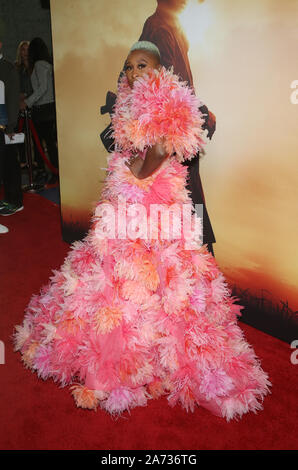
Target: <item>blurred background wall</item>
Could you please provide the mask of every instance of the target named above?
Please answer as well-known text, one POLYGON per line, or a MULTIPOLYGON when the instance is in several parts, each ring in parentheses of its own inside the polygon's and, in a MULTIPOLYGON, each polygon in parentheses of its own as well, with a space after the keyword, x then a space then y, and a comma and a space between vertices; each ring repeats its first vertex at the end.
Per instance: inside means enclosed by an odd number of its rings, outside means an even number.
MULTIPOLYGON (((189 55, 196 91, 217 117, 217 129, 211 142, 207 143, 205 154, 201 161, 201 176, 209 213, 217 241, 214 246, 217 262, 246 307, 243 320, 287 341, 298 338, 298 264, 297 249, 298 227, 298 140, 297 136, 298 106, 291 102, 291 83, 298 78, 297 61, 298 0, 189 0, 180 20, 190 44, 189 55)), ((156 9, 156 0, 121 0, 51 0, 51 12, 57 115, 62 223, 64 238, 68 241, 82 238, 88 229, 94 205, 99 197, 106 166, 106 152, 98 136, 110 121, 108 115, 100 116, 100 110, 108 90, 116 92, 118 76, 129 48, 139 37, 145 20, 156 9)), ((32 36, 41 35, 46 41, 48 32, 46 26, 43 32, 34 30, 32 36)), ((1 7, 15 3, 25 5, 27 2, 1 2, 1 7)), ((14 12, 20 23, 25 20, 23 14, 14 12)), ((41 7, 40 20, 49 12, 41 7)))
POLYGON ((0 0, 0 25, 1 29, 5 34, 5 41, 3 45, 3 51, 7 59, 13 62, 16 58, 16 51, 19 43, 24 40, 30 40, 36 37, 40 37, 44 40, 48 47, 50 52, 52 51, 50 4, 50 0, 0 0))

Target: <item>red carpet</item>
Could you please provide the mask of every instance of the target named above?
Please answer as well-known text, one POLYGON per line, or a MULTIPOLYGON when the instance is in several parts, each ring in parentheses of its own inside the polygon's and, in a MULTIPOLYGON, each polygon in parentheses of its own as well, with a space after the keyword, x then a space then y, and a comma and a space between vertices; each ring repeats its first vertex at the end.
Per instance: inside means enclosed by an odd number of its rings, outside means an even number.
POLYGON ((148 407, 135 409, 115 421, 99 408, 98 412, 77 409, 68 388, 60 388, 51 380, 45 382, 23 367, 19 354, 13 352, 11 340, 14 325, 22 321, 24 310, 32 294, 38 292, 41 286, 47 282, 52 270, 59 268, 69 248, 61 239, 59 207, 38 195, 25 194, 24 211, 9 217, 1 217, 0 223, 9 226, 10 232, 0 236, 0 270, 1 274, 0 339, 5 345, 5 364, 0 365, 1 387, 0 411, 1 415, 0 448, 8 450, 19 449, 40 449, 149 450, 260 449, 298 449, 297 380, 298 365, 293 365, 290 360, 292 350, 289 345, 240 322, 248 341, 254 348, 272 382, 272 393, 265 398, 263 412, 247 415, 240 421, 227 422, 212 415, 203 409, 197 408, 195 413, 187 413, 178 406, 170 409, 165 398, 149 402, 148 407))

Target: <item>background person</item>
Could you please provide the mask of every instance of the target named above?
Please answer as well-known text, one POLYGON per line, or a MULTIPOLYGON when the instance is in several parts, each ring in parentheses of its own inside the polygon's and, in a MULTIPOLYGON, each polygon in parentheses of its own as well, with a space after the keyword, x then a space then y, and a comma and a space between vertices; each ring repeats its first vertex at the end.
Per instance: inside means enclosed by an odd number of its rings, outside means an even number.
MULTIPOLYGON (((161 64, 168 68, 173 66, 173 70, 182 80, 187 82, 189 86, 193 88, 193 78, 189 61, 188 56, 189 45, 187 39, 179 22, 178 15, 186 6, 188 0, 157 0, 157 7, 155 13, 146 20, 139 40, 149 41, 155 44, 159 49, 161 56, 161 64)), ((213 245, 216 241, 208 213, 199 171, 199 160, 200 156, 198 152, 197 157, 184 163, 188 169, 188 182, 187 187, 190 191, 193 204, 201 204, 203 208, 203 243, 207 245, 210 252, 214 255, 213 245)), ((206 117, 205 127, 208 131, 207 136, 211 139, 215 129, 215 117, 204 104, 200 109, 206 117)))
MULTIPOLYGON (((33 93, 31 82, 28 55, 29 41, 24 40, 19 43, 17 50, 16 59, 15 64, 19 74, 20 86, 20 106, 21 106, 25 98, 29 96, 33 93)), ((18 145, 21 167, 23 167, 26 165, 26 159, 25 144, 20 144, 18 145)))
MULTIPOLYGON (((148 18, 145 22, 139 41, 148 41, 154 43, 160 51, 161 59, 161 64, 167 68, 173 67, 174 73, 178 75, 182 80, 187 82, 190 87, 193 87, 193 79, 188 57, 188 51, 189 47, 187 39, 178 20, 178 14, 183 10, 187 3, 187 0, 157 0, 157 7, 155 13, 148 18)), ((184 163, 188 170, 188 179, 187 188, 190 192, 193 205, 198 204, 202 206, 203 224, 203 244, 207 245, 209 251, 214 255, 213 245, 216 241, 208 213, 199 171, 199 152, 196 157, 191 160, 184 163)), ((200 111, 205 115, 205 125, 202 127, 208 130, 207 136, 211 139, 215 130, 215 116, 208 109, 206 105, 200 107, 200 111)), ((113 151, 114 147, 113 139, 111 136, 111 124, 101 134, 101 139, 108 151, 113 151)), ((109 112, 111 115, 113 106, 117 96, 108 91, 106 106, 102 107, 101 113, 109 112)))
POLYGON ((21 103, 27 97, 33 93, 33 90, 31 82, 28 52, 30 42, 25 40, 20 42, 17 49, 16 59, 15 64, 19 73, 20 85, 20 89, 21 103))
MULTIPOLYGON (((31 81, 33 92, 30 96, 25 98, 21 105, 21 110, 27 107, 32 108, 32 119, 40 139, 45 141, 49 158, 53 166, 58 170, 58 153, 57 144, 56 121, 56 116, 54 92, 53 73, 53 68, 48 49, 44 41, 40 38, 35 38, 29 43, 28 55, 29 65, 31 73, 31 81)), ((45 167, 41 156, 36 155, 36 159, 41 172, 45 167)), ((58 178, 53 172, 48 183, 55 183, 58 178)))

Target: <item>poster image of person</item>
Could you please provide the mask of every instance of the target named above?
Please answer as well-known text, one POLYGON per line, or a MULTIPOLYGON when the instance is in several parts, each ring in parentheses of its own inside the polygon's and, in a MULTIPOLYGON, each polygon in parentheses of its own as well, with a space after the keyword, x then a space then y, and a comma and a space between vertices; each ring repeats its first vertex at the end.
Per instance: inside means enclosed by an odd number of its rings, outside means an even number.
MULTIPOLYGON (((178 15, 184 8, 187 4, 187 0, 157 0, 157 7, 155 12, 145 21, 139 41, 149 41, 153 43, 158 47, 161 57, 161 64, 167 68, 173 67, 174 74, 176 74, 191 87, 193 87, 193 78, 188 57, 188 51, 189 47, 187 39, 179 22, 178 15)), ((188 181, 187 188, 190 192, 191 198, 194 205, 197 204, 202 206, 203 220, 203 244, 207 244, 209 251, 214 255, 213 245, 216 241, 207 209, 206 203, 199 171, 199 163, 200 157, 198 153, 193 159, 184 163, 187 167, 188 171, 188 181)), ((207 136, 211 139, 215 130, 215 116, 208 109, 206 105, 202 105, 200 109, 205 118, 205 127, 207 130, 207 136)), ((108 151, 112 151, 114 147, 113 140, 111 136, 111 124, 101 134, 101 138, 104 145, 108 151)), ((106 103, 101 109, 102 114, 108 112, 111 114, 116 98, 115 93, 107 92, 106 103)))

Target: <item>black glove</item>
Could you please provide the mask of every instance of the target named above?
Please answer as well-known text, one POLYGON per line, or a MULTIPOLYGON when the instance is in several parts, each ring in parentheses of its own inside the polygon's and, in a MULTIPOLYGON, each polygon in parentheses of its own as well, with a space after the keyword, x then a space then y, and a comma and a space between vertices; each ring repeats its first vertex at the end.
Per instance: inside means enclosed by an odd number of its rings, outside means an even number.
POLYGON ((115 104, 117 96, 116 94, 110 91, 108 91, 106 97, 106 104, 100 108, 100 110, 101 114, 105 114, 108 113, 111 115, 113 111, 113 108, 115 104))
POLYGON ((199 109, 204 116, 205 123, 201 126, 203 130, 207 129, 208 130, 207 137, 211 140, 216 128, 216 118, 214 114, 210 111, 208 109, 206 105, 202 105, 199 109))

